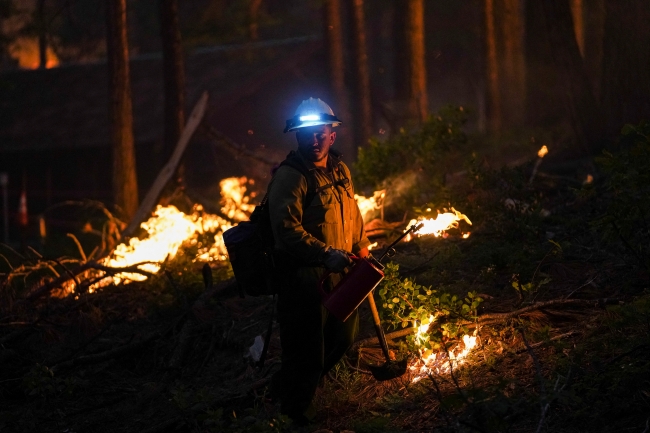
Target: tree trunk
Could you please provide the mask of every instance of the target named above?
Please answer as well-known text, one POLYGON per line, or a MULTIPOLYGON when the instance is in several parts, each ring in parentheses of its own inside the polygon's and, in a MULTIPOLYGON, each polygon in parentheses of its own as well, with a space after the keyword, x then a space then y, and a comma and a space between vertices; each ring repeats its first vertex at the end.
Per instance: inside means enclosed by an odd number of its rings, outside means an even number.
POLYGON ((258 40, 259 36, 258 32, 259 26, 259 10, 263 0, 249 0, 248 11, 248 26, 249 40, 254 41, 258 40))
POLYGON ((37 8, 38 20, 38 36, 39 58, 39 69, 45 69, 47 66, 47 37, 46 32, 45 9, 45 0, 38 0, 37 8))
POLYGON ((351 135, 353 122, 349 107, 348 93, 345 82, 345 66, 343 40, 343 34, 341 22, 341 7, 340 0, 325 0, 323 8, 323 14, 324 32, 326 44, 328 75, 330 84, 335 100, 334 109, 335 113, 343 122, 340 129, 343 133, 337 140, 339 147, 347 162, 353 162, 356 158, 356 147, 352 136, 351 135))
MULTIPOLYGON (((184 111, 185 99, 185 87, 184 66, 178 12, 178 0, 159 0, 163 61, 164 97, 164 145, 163 160, 167 161, 174 150, 185 124, 185 115, 184 111)), ((183 184, 184 166, 180 164, 176 173, 176 180, 178 184, 183 184)))
POLYGON ((487 109, 488 113, 488 124, 489 128, 492 132, 496 132, 500 130, 502 126, 502 114, 499 67, 497 49, 497 41, 495 21, 495 0, 485 0, 485 10, 486 52, 487 79, 488 83, 487 89, 488 93, 487 109))
POLYGON ((503 80, 499 83, 503 98, 504 117, 508 119, 508 126, 521 126, 525 120, 526 92, 526 74, 524 48, 524 6, 521 0, 503 0, 504 11, 502 23, 503 31, 503 41, 504 63, 503 80))
POLYGON ((574 26, 574 32, 577 43, 581 54, 584 59, 585 51, 585 13, 584 9, 585 5, 583 0, 570 0, 571 10, 574 26))
POLYGON ((650 69, 650 25, 650 3, 646 0, 630 0, 623 2, 616 0, 605 0, 605 28, 603 54, 604 60, 602 82, 602 103, 608 114, 606 121, 607 135, 617 136, 625 123, 637 124, 641 119, 650 120, 650 80, 648 76, 650 69))
POLYGON ((106 0, 107 26, 107 53, 109 80, 111 138, 113 162, 113 190, 115 203, 121 208, 127 218, 133 217, 138 208, 138 195, 136 169, 133 130, 133 122, 129 66, 126 15, 126 0, 106 0))
POLYGON ((585 67, 589 76, 592 90, 597 100, 600 99, 600 91, 603 63, 603 48, 604 34, 605 12, 605 0, 593 0, 586 2, 583 0, 583 10, 585 26, 584 31, 584 50, 582 51, 585 67))
POLYGON ((406 48, 407 44, 406 39, 406 27, 407 11, 402 3, 394 2, 393 12, 394 16, 393 21, 393 38, 394 44, 393 48, 394 56, 394 68, 393 72, 395 93, 394 96, 397 101, 406 101, 409 95, 408 76, 408 57, 406 48))
POLYGON ((357 146, 365 146, 372 133, 372 117, 370 87, 365 21, 364 4, 364 0, 350 0, 350 15, 352 23, 352 41, 355 77, 355 111, 359 115, 355 117, 358 123, 357 146))
POLYGON ((409 71, 409 108, 412 116, 421 122, 425 121, 428 114, 428 101, 425 58, 424 29, 424 0, 408 0, 407 6, 406 29, 407 47, 409 71))
POLYGON ((534 1, 530 2, 531 7, 540 7, 537 14, 543 23, 545 29, 546 41, 550 56, 558 73, 563 99, 577 143, 583 151, 589 153, 600 147, 602 138, 600 112, 590 87, 589 82, 575 36, 570 6, 568 0, 546 0, 542 2, 534 1))

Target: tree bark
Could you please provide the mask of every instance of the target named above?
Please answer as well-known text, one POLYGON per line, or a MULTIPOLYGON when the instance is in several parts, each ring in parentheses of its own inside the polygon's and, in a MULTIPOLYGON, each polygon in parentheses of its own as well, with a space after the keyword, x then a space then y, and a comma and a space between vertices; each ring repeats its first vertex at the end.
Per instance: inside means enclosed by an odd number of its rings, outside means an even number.
POLYGON ((127 36, 126 9, 126 0, 106 0, 107 36, 107 54, 109 78, 111 140, 112 144, 113 168, 113 190, 115 203, 120 207, 128 218, 134 215, 138 207, 138 194, 133 129, 133 122, 131 92, 129 72, 129 56, 127 36))
POLYGON ((351 27, 352 31, 352 43, 354 64, 355 80, 355 112, 359 114, 356 116, 358 136, 357 142, 359 146, 365 146, 372 133, 372 116, 371 105, 370 84, 366 38, 365 16, 364 9, 364 0, 350 0, 350 15, 352 23, 351 27))
POLYGON ((38 36, 39 58, 39 69, 47 69, 47 37, 46 33, 45 10, 45 0, 38 0, 37 6, 38 22, 38 36))
POLYGON ((323 7, 323 17, 326 53, 327 53, 328 76, 331 88, 335 99, 334 110, 336 114, 343 122, 340 128, 343 133, 341 137, 337 137, 337 141, 342 144, 340 147, 343 154, 346 158, 346 162, 353 162, 356 158, 356 149, 353 138, 349 135, 353 129, 350 127, 353 123, 349 107, 349 102, 348 93, 345 82, 345 67, 342 22, 341 15, 341 0, 325 0, 323 7))
POLYGON ((497 51, 497 41, 495 21, 495 0, 485 0, 485 19, 486 41, 486 54, 487 77, 488 84, 487 88, 488 94, 488 105, 487 109, 488 113, 488 127, 493 132, 499 131, 502 126, 502 114, 499 73, 499 67, 497 51))
POLYGON ((522 0, 503 0, 504 11, 502 23, 503 31, 503 38, 504 68, 503 79, 500 83, 500 89, 503 95, 504 107, 504 117, 508 119, 508 126, 521 126, 525 120, 526 92, 526 74, 524 48, 524 6, 522 0))
POLYGON ((259 11, 263 0, 249 0, 248 11, 248 26, 249 40, 254 41, 258 40, 259 36, 259 11))
MULTIPOLYGON (((178 0, 159 0, 160 14, 163 62, 164 98, 164 148, 163 157, 165 161, 170 157, 176 146, 185 125, 185 82, 184 65, 178 11, 178 0)), ((178 184, 183 184, 184 168, 180 163, 176 173, 176 180, 178 184)))
POLYGON ((647 75, 650 70, 650 25, 650 3, 646 0, 630 0, 623 2, 612 0, 605 0, 605 30, 603 51, 602 104, 608 113, 606 121, 607 136, 616 137, 625 123, 637 124, 641 120, 650 120, 650 80, 647 75))
POLYGON ((542 20, 545 30, 547 48, 559 76, 559 83, 564 105, 567 111, 577 144, 586 153, 590 153, 598 149, 601 145, 602 133, 602 123, 599 108, 591 90, 589 82, 575 36, 570 6, 568 0, 546 0, 542 2, 530 1, 531 8, 539 7, 537 16, 542 20))
POLYGON ((424 0, 408 0, 407 7, 406 27, 407 37, 407 47, 409 71, 409 107, 412 116, 421 122, 425 121, 428 114, 428 101, 426 71, 425 56, 424 29, 424 0))
POLYGON ((572 17, 573 18, 574 28, 575 37, 581 54, 584 59, 585 51, 585 17, 584 4, 583 0, 570 0, 572 17))

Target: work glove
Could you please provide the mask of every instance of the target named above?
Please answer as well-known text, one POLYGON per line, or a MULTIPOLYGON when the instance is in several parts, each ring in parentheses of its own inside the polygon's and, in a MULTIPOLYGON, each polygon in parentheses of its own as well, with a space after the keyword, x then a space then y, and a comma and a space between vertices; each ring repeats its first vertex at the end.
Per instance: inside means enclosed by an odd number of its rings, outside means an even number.
POLYGON ((327 268, 333 272, 339 273, 352 264, 352 261, 348 255, 348 253, 342 250, 333 248, 331 246, 326 248, 322 254, 321 262, 325 265, 326 269, 327 268))

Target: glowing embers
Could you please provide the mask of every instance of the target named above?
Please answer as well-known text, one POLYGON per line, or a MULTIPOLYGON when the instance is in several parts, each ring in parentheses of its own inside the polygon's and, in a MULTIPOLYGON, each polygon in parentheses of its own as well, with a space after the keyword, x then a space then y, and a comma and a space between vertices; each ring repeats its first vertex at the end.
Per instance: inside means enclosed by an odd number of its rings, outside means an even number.
MULTIPOLYGON (((442 236, 448 230, 452 228, 458 228, 460 221, 464 220, 467 224, 472 225, 472 223, 467 216, 456 210, 452 207, 450 212, 440 213, 434 218, 420 218, 411 220, 407 226, 407 228, 419 222, 423 223, 423 227, 413 234, 409 234, 405 239, 405 241, 410 241, 414 235, 415 236, 434 235, 436 238, 442 236)), ((462 237, 465 239, 469 237, 470 233, 462 233, 462 237)))
POLYGON ((454 369, 464 364, 468 355, 477 345, 477 335, 463 335, 462 340, 454 347, 435 352, 431 349, 427 349, 424 345, 429 339, 428 331, 430 326, 435 322, 435 318, 432 314, 429 319, 419 324, 415 323, 414 325, 417 329, 414 338, 414 343, 419 347, 418 350, 420 357, 413 363, 409 366, 412 376, 412 382, 415 383, 431 374, 437 374, 437 375, 450 373, 454 369))

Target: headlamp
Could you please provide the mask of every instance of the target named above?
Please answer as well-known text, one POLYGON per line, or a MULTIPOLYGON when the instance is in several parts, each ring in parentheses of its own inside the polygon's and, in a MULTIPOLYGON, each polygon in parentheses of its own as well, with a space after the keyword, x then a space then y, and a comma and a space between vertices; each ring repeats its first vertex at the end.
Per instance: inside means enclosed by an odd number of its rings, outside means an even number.
POLYGON ((330 125, 335 126, 342 123, 336 116, 326 113, 315 113, 317 114, 296 115, 286 121, 286 126, 284 130, 285 133, 303 127, 321 125, 330 125))

